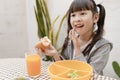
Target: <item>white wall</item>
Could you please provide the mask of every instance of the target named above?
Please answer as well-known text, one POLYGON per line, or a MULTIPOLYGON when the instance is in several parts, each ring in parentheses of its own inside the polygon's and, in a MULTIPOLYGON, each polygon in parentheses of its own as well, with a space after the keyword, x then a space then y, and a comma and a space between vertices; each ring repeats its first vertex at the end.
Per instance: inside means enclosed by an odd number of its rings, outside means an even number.
POLYGON ((26 20, 27 20, 26 17, 26 1, 24 0, 0 0, 0 58, 13 57, 21 57, 25 56, 23 55, 24 51, 28 48, 27 44, 28 46, 27 39, 28 39, 27 36, 27 29, 26 25, 27 27, 26 20))

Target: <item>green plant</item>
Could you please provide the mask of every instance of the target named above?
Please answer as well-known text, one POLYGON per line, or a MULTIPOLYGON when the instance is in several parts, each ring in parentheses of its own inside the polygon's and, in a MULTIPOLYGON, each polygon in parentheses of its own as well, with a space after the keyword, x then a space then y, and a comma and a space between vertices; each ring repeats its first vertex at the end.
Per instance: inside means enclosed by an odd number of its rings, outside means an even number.
MULTIPOLYGON (((45 1, 46 0, 36 0, 36 7, 34 7, 35 15, 36 15, 36 19, 38 27, 38 37, 41 38, 45 36, 46 36, 50 39, 53 46, 58 50, 60 49, 57 47, 57 43, 58 39, 62 24, 64 20, 65 16, 64 15, 60 22, 58 28, 57 32, 56 33, 53 31, 54 27, 55 24, 59 17, 59 16, 56 17, 52 23, 51 21, 48 9, 47 5, 45 1)), ((48 60, 52 60, 52 57, 48 56, 45 57, 45 58, 48 62, 48 60)))
POLYGON ((113 61, 112 64, 114 70, 118 77, 120 78, 120 66, 117 61, 113 61))

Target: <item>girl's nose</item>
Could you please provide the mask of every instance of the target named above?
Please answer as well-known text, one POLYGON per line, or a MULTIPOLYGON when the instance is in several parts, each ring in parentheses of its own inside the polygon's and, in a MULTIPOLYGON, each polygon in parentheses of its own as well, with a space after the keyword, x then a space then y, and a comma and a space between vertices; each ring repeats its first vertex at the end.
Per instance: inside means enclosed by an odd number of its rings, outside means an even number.
POLYGON ((76 16, 75 20, 78 22, 79 22, 83 19, 79 16, 76 16))

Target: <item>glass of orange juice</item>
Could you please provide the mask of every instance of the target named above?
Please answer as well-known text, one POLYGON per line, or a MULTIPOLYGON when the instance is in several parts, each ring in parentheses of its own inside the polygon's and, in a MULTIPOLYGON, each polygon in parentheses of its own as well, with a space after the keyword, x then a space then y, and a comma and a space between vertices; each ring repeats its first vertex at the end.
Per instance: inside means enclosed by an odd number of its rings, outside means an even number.
POLYGON ((41 72, 41 62, 40 55, 34 52, 27 52, 25 55, 26 64, 26 68, 28 75, 29 76, 35 78, 39 76, 41 72))

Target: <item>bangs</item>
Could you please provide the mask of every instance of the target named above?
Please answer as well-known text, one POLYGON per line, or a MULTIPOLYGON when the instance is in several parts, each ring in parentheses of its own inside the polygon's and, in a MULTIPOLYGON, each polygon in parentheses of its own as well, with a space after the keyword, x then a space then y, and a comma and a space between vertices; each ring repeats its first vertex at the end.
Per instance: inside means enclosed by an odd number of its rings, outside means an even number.
POLYGON ((94 9, 93 5, 90 0, 76 0, 74 1, 73 1, 69 9, 69 13, 71 13, 77 11, 89 10, 94 11, 94 9))

